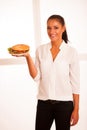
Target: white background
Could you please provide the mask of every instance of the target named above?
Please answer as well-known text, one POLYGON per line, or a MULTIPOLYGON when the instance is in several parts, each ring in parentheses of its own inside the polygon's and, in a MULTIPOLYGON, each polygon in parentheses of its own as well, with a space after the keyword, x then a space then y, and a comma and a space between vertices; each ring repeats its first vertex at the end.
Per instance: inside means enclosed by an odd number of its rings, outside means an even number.
MULTIPOLYGON (((46 21, 49 16, 53 14, 58 14, 62 15, 65 19, 67 30, 69 37, 69 39, 73 46, 75 46, 79 53, 80 59, 80 67, 81 75, 80 79, 81 83, 80 89, 81 87, 80 106, 80 117, 79 121, 77 125, 71 128, 73 130, 87 130, 87 124, 86 126, 87 118, 87 112, 86 114, 87 106, 87 87, 86 89, 87 83, 87 29, 87 19, 86 15, 87 9, 86 10, 87 5, 87 1, 85 0, 47 0, 7 0, 0 0, 0 130, 34 130, 35 124, 35 119, 37 99, 36 98, 37 90, 37 86, 36 84, 30 76, 28 70, 27 63, 26 65, 26 60, 23 58, 14 58, 8 54, 7 49, 9 47, 17 43, 26 43, 31 46, 31 50, 30 52, 32 57, 34 57, 36 47, 41 44, 43 44, 49 41, 46 31, 46 21)), ((53 125, 51 130, 55 130, 55 125, 53 125)))

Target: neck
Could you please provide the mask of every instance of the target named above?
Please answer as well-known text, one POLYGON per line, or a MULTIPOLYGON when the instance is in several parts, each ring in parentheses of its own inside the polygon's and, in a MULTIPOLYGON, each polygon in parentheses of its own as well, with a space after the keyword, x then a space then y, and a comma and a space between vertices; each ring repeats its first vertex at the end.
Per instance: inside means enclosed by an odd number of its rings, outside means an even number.
POLYGON ((56 47, 59 48, 59 47, 61 44, 63 40, 62 39, 59 41, 50 42, 53 44, 51 45, 56 47))

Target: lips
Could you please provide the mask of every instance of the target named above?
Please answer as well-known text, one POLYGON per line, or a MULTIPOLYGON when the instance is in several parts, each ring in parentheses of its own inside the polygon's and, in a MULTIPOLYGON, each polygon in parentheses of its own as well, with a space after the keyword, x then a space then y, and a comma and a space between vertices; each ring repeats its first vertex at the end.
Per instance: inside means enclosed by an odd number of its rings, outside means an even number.
POLYGON ((54 34, 50 35, 49 34, 50 39, 57 39, 57 36, 54 34))

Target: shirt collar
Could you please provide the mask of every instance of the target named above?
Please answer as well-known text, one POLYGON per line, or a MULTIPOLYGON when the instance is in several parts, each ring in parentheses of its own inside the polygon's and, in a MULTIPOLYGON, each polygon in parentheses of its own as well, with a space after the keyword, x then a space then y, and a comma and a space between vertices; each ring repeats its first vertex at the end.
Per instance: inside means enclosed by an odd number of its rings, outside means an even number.
POLYGON ((65 47, 66 43, 63 41, 60 46, 59 48, 60 50, 65 47))

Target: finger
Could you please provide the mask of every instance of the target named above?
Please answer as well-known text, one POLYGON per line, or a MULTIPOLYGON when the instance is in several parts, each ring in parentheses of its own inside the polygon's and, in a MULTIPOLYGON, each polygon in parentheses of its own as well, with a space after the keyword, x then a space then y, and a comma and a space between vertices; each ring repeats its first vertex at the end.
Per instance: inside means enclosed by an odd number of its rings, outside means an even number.
POLYGON ((73 123, 73 119, 70 120, 70 124, 72 127, 73 123))
POLYGON ((73 126, 78 123, 77 122, 75 119, 72 119, 70 123, 71 126, 73 126))
POLYGON ((12 56, 19 57, 25 56, 22 54, 12 54, 12 56))

